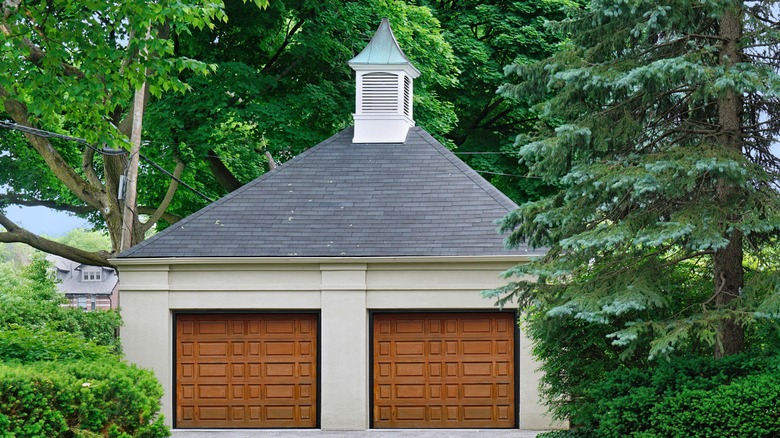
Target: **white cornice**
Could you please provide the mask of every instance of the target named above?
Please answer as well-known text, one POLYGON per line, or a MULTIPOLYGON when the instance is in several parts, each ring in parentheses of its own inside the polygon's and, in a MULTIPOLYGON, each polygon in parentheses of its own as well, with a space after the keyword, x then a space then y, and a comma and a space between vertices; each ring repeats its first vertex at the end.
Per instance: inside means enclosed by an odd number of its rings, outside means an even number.
POLYGON ((160 258, 113 258, 108 260, 118 266, 159 265, 189 265, 196 264, 200 265, 251 264, 341 264, 381 264, 404 263, 468 263, 513 262, 517 263, 530 261, 543 255, 541 254, 519 254, 517 255, 495 256, 432 256, 424 257, 420 256, 398 257, 182 257, 160 258))

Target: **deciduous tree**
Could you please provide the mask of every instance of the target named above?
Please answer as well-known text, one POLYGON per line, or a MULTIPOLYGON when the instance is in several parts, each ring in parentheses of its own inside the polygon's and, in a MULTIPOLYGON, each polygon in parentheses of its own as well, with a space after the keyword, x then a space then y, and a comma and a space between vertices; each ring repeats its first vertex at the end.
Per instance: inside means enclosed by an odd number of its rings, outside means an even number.
MULTIPOLYGON (((220 3, 203 1, 173 0, 156 2, 6 1, 0 5, 0 59, 4 68, 0 78, 0 99, 3 114, 25 130, 24 139, 17 133, 4 130, 0 134, 5 147, 2 156, 3 189, 2 202, 25 205, 44 205, 81 213, 91 212, 102 221, 113 242, 113 252, 117 251, 122 224, 121 202, 118 198, 119 180, 127 168, 128 157, 124 150, 132 126, 132 93, 143 82, 147 82, 153 95, 165 90, 184 91, 187 86, 177 77, 182 70, 207 71, 207 65, 188 58, 173 56, 173 42, 169 37, 193 28, 213 26, 213 22, 226 18, 220 3), (87 146, 39 135, 28 128, 38 128, 67 133, 86 140, 87 146)), ((37 236, 18 226, 0 212, 0 241, 26 243, 39 249, 95 265, 108 265, 106 254, 83 251, 37 236)), ((134 242, 140 241, 144 233, 169 206, 163 201, 151 211, 153 220, 144 224, 134 215, 134 242)), ((178 163, 172 173, 180 175, 183 166, 178 163)), ((174 191, 177 183, 171 180, 170 187, 174 191)))

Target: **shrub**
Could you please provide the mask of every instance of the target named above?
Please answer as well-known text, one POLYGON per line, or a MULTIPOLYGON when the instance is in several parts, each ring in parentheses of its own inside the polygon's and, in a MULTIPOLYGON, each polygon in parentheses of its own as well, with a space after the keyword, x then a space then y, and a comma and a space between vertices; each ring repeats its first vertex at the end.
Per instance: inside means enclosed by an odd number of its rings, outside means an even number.
POLYGON ((780 377, 775 366, 769 360, 752 358, 742 355, 717 360, 710 358, 677 358, 646 369, 626 369, 617 371, 600 383, 594 385, 594 397, 597 401, 594 416, 594 432, 599 437, 650 436, 682 437, 687 436, 726 436, 755 437, 780 435, 780 377))
POLYGON ((0 363, 0 428, 6 437, 21 436, 89 436, 95 434, 114 437, 161 437, 170 435, 169 429, 164 425, 162 417, 157 416, 162 390, 152 373, 124 363, 114 356, 108 356, 100 359, 82 360, 63 362, 39 362, 20 365, 0 363))
POLYGON ((711 390, 686 390, 663 400, 653 408, 650 420, 654 430, 660 435, 671 437, 685 437, 693 435, 711 437, 733 436, 748 437, 780 436, 780 378, 775 374, 759 374, 736 379, 730 383, 711 390))
POLYGON ((588 430, 579 428, 577 429, 563 430, 559 430, 544 432, 537 435, 537 438, 595 438, 594 434, 588 430))
POLYGON ((34 331, 67 332, 102 345, 109 346, 119 352, 119 342, 115 335, 117 329, 121 324, 121 319, 117 310, 85 312, 80 309, 63 307, 65 300, 63 294, 57 291, 55 279, 47 269, 49 262, 38 256, 14 281, 0 282, 0 331, 16 327, 25 327, 34 331))
POLYGON ((0 361, 13 362, 58 361, 76 359, 92 359, 112 355, 111 348, 104 346, 99 346, 76 335, 64 332, 55 332, 43 330, 35 331, 19 326, 14 326, 0 331, 0 361))

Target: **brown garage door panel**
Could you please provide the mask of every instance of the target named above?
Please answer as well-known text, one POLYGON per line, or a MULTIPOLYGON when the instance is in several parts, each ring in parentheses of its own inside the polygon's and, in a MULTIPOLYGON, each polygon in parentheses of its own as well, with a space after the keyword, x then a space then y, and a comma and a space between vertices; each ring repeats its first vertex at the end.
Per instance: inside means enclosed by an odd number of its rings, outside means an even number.
POLYGON ((312 314, 282 314, 276 315, 254 314, 183 314, 177 316, 176 333, 176 426, 182 428, 239 428, 316 427, 316 362, 317 316, 312 314))
POLYGON ((450 314, 375 314, 374 319, 373 352, 373 419, 375 428, 515 428, 514 365, 514 315, 509 313, 454 313, 450 314))

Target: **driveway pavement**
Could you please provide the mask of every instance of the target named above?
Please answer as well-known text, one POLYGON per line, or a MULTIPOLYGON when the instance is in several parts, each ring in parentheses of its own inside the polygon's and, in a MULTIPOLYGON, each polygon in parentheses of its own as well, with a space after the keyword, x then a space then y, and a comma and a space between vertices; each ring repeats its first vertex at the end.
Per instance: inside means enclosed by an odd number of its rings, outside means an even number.
POLYGON ((391 430, 339 431, 301 430, 196 430, 173 429, 173 438, 206 438, 214 436, 225 438, 321 438, 349 437, 354 438, 362 437, 371 438, 514 438, 534 438, 543 431, 534 431, 510 429, 473 429, 419 430, 415 429, 391 430))

